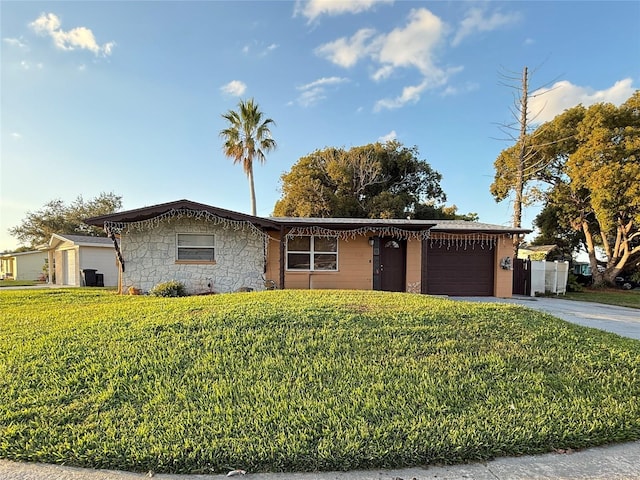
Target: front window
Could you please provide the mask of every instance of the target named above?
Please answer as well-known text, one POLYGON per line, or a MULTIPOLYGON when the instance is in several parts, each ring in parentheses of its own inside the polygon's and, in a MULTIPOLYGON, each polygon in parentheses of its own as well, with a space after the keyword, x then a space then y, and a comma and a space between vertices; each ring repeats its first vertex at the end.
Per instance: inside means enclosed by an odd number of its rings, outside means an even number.
POLYGON ((338 238, 334 237, 298 236, 287 239, 287 269, 292 270, 315 271, 336 271, 338 262, 337 254, 338 238))
POLYGON ((206 234, 177 234, 177 261, 196 262, 215 262, 215 239, 214 235, 206 234))

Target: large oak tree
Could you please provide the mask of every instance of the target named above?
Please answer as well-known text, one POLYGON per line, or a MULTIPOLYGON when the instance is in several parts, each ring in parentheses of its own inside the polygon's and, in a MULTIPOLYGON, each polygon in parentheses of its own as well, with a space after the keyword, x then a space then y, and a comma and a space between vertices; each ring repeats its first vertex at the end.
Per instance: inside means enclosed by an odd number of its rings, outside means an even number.
MULTIPOLYGON (((377 218, 459 218, 454 207, 440 207, 438 203, 446 200, 446 196, 440 185, 441 175, 425 161, 418 158, 417 148, 408 148, 396 141, 376 143, 347 149, 331 147, 316 151, 302 158, 286 173, 281 176, 282 196, 274 206, 274 216, 377 218)), ((473 214, 462 218, 478 218, 473 214)))
MULTIPOLYGON (((580 232, 589 256, 595 283, 613 283, 615 278, 628 263, 640 255, 640 137, 640 91, 638 91, 619 107, 603 103, 588 107, 578 106, 568 110, 551 121, 540 126, 532 135, 536 141, 531 141, 527 158, 528 183, 538 187, 548 205, 552 205, 559 213, 558 219, 561 226, 580 232), (603 248, 607 258, 604 271, 599 270, 596 255, 596 247, 603 248)), ((512 152, 508 149, 502 152, 495 164, 496 176, 491 190, 497 201, 506 198, 512 183, 514 161, 512 152)))
POLYGON ((55 199, 48 202, 39 210, 27 212, 26 216, 19 225, 9 229, 9 233, 21 243, 33 248, 49 241, 52 234, 77 234, 93 236, 103 236, 107 235, 101 229, 84 224, 84 220, 91 217, 104 215, 116 212, 122 208, 122 197, 111 192, 107 193, 103 192, 93 199, 85 200, 82 196, 78 196, 70 205, 59 199, 55 199))

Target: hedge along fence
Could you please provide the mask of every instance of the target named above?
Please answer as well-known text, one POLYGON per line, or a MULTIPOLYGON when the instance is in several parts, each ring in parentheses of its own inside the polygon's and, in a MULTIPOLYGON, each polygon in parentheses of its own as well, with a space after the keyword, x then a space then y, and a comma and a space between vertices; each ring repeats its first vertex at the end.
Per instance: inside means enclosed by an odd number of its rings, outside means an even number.
POLYGON ((0 293, 4 319, 0 326, 0 456, 4 458, 140 471, 208 473, 240 468, 249 471, 303 471, 410 466, 486 459, 495 456, 543 452, 555 448, 578 448, 640 438, 640 342, 573 325, 517 306, 463 303, 417 295, 370 292, 278 291, 180 298, 133 297, 76 289, 0 293))

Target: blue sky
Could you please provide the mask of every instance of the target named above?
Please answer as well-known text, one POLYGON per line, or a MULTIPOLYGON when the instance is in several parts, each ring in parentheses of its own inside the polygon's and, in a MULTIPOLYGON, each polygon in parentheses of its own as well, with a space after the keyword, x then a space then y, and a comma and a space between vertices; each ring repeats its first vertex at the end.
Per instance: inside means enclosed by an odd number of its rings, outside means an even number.
MULTIPOLYGON (((505 85, 504 74, 517 78, 525 65, 531 70, 530 90, 555 87, 551 92, 533 99, 531 108, 542 122, 575 105, 607 101, 620 105, 640 84, 640 2, 542 2, 276 1, 13 2, 0 1, 1 32, 1 107, 0 251, 19 246, 6 230, 54 198, 72 202, 79 194, 88 200, 102 191, 123 195, 125 210, 184 198, 246 213, 250 211, 248 183, 243 171, 223 155, 219 131, 225 127, 221 114, 237 106, 239 99, 254 98, 266 115, 277 122, 272 131, 279 148, 255 168, 258 215, 269 216, 280 194, 279 179, 300 158, 325 146, 350 147, 391 139, 419 149, 420 157, 443 175, 442 187, 461 213, 477 212, 482 222, 510 225, 512 206, 510 202, 495 203, 488 190, 494 174, 493 163, 500 151, 511 144, 498 126, 512 122, 513 90, 505 85)), ((530 227, 537 208, 526 209, 523 226, 530 227)))

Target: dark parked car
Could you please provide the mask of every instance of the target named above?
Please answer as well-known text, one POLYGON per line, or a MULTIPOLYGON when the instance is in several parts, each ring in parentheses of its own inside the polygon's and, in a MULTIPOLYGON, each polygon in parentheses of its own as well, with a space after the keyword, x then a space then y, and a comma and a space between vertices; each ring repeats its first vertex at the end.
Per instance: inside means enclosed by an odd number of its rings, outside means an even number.
POLYGON ((621 276, 619 276, 615 278, 616 287, 617 286, 625 290, 630 290, 640 286, 637 282, 621 276))
POLYGON ((578 275, 575 275, 577 283, 584 286, 590 286, 593 282, 592 276, 590 275, 576 274, 578 275))

